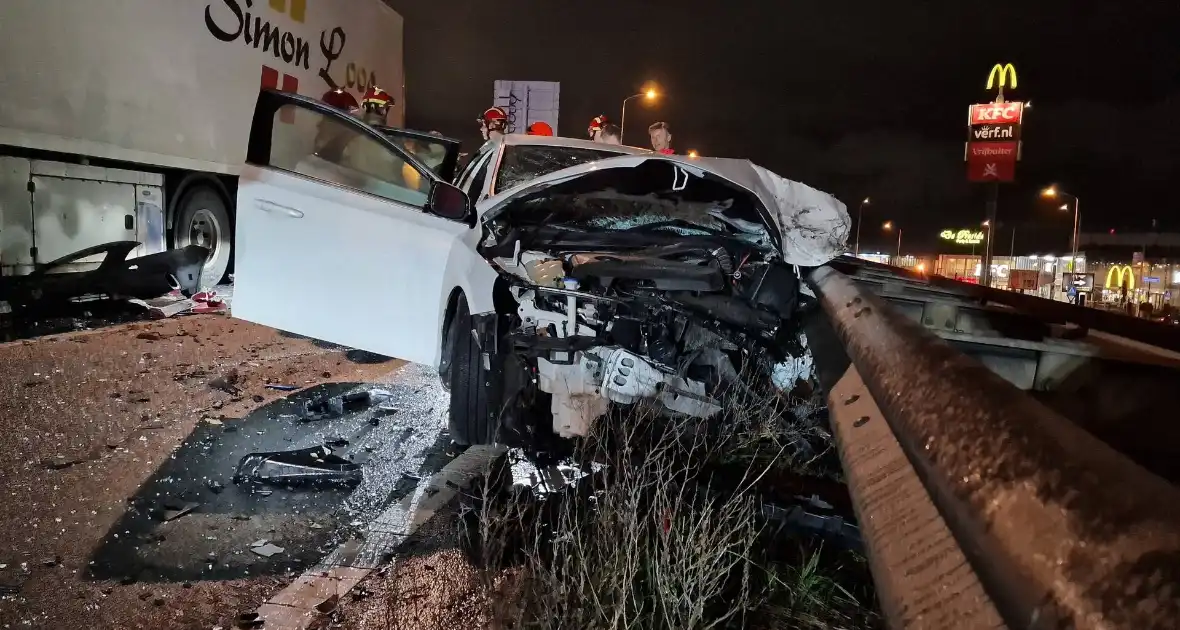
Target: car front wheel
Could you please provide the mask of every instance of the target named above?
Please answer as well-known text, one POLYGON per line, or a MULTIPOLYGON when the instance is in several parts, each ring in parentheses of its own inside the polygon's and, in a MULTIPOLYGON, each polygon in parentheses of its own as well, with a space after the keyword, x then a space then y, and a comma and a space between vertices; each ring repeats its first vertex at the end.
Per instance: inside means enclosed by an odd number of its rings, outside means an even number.
POLYGON ((490 369, 485 369, 482 351, 472 330, 476 328, 476 322, 470 313, 466 301, 460 298, 454 317, 454 325, 451 330, 449 371, 450 393, 449 420, 448 425, 452 441, 462 445, 491 444, 496 442, 498 425, 501 373, 497 367, 500 362, 498 357, 489 355, 490 369))

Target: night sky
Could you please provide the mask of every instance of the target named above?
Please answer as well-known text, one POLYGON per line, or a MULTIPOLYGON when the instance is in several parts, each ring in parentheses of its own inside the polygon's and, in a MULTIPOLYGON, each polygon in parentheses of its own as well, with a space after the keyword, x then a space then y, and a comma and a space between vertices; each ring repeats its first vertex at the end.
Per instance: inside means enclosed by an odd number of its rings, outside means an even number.
POLYGON ((462 139, 468 148, 478 145, 477 115, 491 104, 495 79, 560 81, 561 87, 560 135, 582 137, 590 118, 603 112, 617 121, 622 100, 652 79, 667 96, 652 108, 633 100, 628 106, 627 143, 646 146, 646 125, 664 119, 672 126, 675 148, 715 156, 742 157, 841 197, 854 215, 861 198, 873 198, 863 224, 862 248, 891 249, 896 242, 878 228, 889 219, 905 229, 905 252, 935 251, 939 228, 976 226, 984 217, 985 186, 967 184, 963 159, 967 105, 992 99, 985 87, 988 72, 997 61, 1016 65, 1020 87, 1006 96, 1034 103, 1025 116, 1023 156, 1015 184, 1001 186, 997 252, 1007 254, 1010 227, 1017 229, 1017 251, 1066 251, 1073 216, 1036 196, 1050 182, 1081 198, 1082 231, 1148 230, 1154 217, 1163 229, 1180 230, 1180 2, 1166 0, 977 2, 666 1, 386 0, 405 17, 408 127, 437 130, 462 139))

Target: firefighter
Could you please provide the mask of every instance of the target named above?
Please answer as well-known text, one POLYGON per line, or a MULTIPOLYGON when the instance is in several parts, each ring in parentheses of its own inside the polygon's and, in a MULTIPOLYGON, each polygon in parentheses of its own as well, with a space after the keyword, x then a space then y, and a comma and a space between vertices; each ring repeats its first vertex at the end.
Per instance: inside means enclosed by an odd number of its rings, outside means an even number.
POLYGON ((603 127, 609 123, 609 121, 605 115, 599 115, 592 119, 588 127, 588 134, 591 141, 600 141, 600 135, 603 127))
POLYGON ((388 113, 395 102, 389 93, 374 85, 369 88, 361 102, 361 118, 367 123, 373 125, 386 125, 388 113))
POLYGON ((508 119, 508 115, 506 111, 499 107, 491 107, 484 112, 477 121, 480 126, 480 131, 482 136, 485 141, 501 137, 507 133, 508 119))
POLYGON ((671 147, 672 137, 669 125, 665 122, 657 122, 649 127, 649 133, 653 150, 661 154, 669 155, 675 153, 671 147))
MULTIPOLYGON (((322 117, 318 124, 313 146, 314 154, 325 160, 335 163, 339 163, 345 146, 352 137, 339 123, 327 117, 322 117)), ((338 110, 353 114, 358 110, 359 104, 353 96, 342 89, 337 88, 325 93, 321 99, 326 104, 338 110)))
POLYGON ((599 136, 599 141, 606 144, 619 145, 621 144, 621 130, 619 126, 608 123, 602 127, 599 136))
POLYGON ((554 135, 552 127, 547 123, 543 121, 537 121, 529 125, 526 131, 526 135, 545 136, 552 136, 554 135))
MULTIPOLYGON (((376 142, 364 136, 360 136, 345 149, 342 164, 357 171, 365 176, 360 187, 364 190, 377 195, 399 197, 398 191, 387 189, 389 184, 422 193, 427 193, 429 188, 429 180, 422 178, 418 172, 410 163, 390 155, 388 150, 376 142), (390 166, 394 166, 396 170, 390 172, 390 166)), ((386 125, 388 114, 394 102, 392 95, 375 85, 369 88, 360 103, 362 120, 371 125, 386 125)))

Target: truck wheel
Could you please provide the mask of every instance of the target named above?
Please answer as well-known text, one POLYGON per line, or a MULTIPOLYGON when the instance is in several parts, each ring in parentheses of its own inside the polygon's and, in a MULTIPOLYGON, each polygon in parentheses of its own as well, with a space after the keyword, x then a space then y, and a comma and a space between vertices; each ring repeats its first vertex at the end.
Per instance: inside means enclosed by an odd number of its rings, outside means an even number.
POLYGON ((208 186, 198 185, 187 190, 179 203, 173 228, 173 241, 177 249, 190 245, 198 245, 209 249, 210 253, 202 270, 201 288, 211 287, 221 282, 226 275, 231 260, 233 243, 232 224, 226 204, 221 195, 208 186))
POLYGON ((497 360, 493 358, 493 370, 484 370, 481 351, 473 335, 469 332, 473 327, 473 320, 465 300, 460 298, 454 317, 455 337, 451 340, 450 383, 450 398, 448 427, 453 441, 461 445, 493 444, 496 440, 498 408, 499 376, 495 367, 497 360))

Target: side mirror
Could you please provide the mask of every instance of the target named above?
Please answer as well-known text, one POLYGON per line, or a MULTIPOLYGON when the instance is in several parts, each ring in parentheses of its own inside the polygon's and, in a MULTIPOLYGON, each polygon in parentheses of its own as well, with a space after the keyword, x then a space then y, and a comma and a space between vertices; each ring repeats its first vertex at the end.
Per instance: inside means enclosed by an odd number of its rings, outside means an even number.
POLYGON ((427 210, 434 214, 443 218, 459 221, 463 221, 472 217, 472 205, 467 195, 460 188, 445 182, 439 181, 434 183, 430 193, 427 210))

